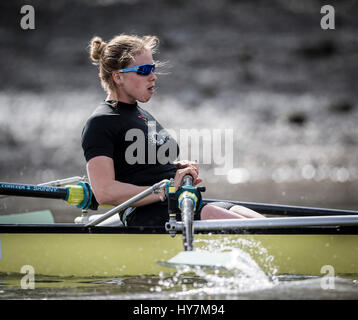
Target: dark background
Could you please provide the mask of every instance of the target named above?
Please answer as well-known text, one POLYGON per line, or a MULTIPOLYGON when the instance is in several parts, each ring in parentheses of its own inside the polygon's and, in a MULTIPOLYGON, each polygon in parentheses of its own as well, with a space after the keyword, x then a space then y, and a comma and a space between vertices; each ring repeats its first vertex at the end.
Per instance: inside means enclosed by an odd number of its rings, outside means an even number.
MULTIPOLYGON (((201 166, 201 172, 208 190, 206 196, 212 198, 357 209, 358 149, 357 71, 358 67, 358 2, 351 0, 332 1, 328 2, 312 0, 295 1, 281 0, 261 1, 207 0, 203 1, 165 0, 149 1, 82 0, 76 1, 3 1, 0 5, 0 181, 31 183, 35 184, 56 179, 86 174, 80 141, 81 130, 86 119, 105 96, 99 82, 97 68, 88 60, 88 43, 95 34, 107 40, 120 33, 155 34, 161 39, 160 51, 155 58, 168 62, 164 75, 160 75, 157 93, 146 107, 167 127, 177 130, 185 128, 233 129, 235 138, 234 167, 240 169, 223 176, 213 175, 215 164, 201 166), (335 8, 335 30, 321 30, 321 7, 327 3, 335 8), (20 8, 29 3, 35 8, 35 30, 22 30, 20 8)), ((14 212, 51 207, 61 211, 66 205, 45 200, 23 200, 8 198, 0 201, 0 212, 14 212)))

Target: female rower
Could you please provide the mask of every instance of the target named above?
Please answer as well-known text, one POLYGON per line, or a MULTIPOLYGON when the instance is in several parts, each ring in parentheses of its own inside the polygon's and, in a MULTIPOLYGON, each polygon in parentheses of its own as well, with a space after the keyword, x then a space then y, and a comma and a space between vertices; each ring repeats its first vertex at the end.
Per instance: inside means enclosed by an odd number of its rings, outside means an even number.
MULTIPOLYGON (((158 38, 154 36, 146 36, 142 37, 122 34, 115 37, 107 43, 97 36, 92 39, 90 45, 90 59, 99 66, 99 75, 102 86, 108 95, 87 121, 82 133, 82 145, 87 163, 87 173, 96 198, 99 204, 104 204, 117 206, 152 185, 164 179, 174 178, 174 183, 177 188, 185 175, 192 174, 195 186, 203 180, 199 176, 198 164, 188 161, 182 161, 174 162, 178 155, 179 149, 175 140, 169 135, 152 115, 138 104, 148 102, 154 93, 157 78, 153 56, 159 44, 158 38)), ((164 191, 160 194, 153 194, 135 203, 133 207, 122 214, 121 219, 124 224, 130 226, 163 226, 168 219, 167 204, 164 191)), ((200 211, 196 213, 195 219, 263 218, 263 216, 247 208, 229 203, 223 202, 205 204, 200 211)))

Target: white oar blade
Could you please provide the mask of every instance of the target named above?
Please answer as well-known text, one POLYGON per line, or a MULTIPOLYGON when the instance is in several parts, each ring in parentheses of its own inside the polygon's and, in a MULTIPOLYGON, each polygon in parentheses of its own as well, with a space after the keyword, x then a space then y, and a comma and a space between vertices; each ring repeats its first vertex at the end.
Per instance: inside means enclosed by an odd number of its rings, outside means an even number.
POLYGON ((218 252, 218 253, 206 251, 183 251, 178 254, 174 257, 167 261, 156 261, 160 264, 169 267, 174 267, 172 268, 183 266, 201 267, 212 268, 227 268, 231 264, 233 260, 233 256, 228 252, 218 252))

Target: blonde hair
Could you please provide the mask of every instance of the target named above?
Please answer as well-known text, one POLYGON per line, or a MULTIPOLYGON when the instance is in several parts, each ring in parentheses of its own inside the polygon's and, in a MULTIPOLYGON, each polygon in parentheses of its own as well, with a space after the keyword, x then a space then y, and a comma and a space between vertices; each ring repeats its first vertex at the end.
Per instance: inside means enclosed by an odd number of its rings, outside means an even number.
POLYGON ((115 84, 112 77, 112 72, 125 68, 133 62, 136 56, 149 49, 154 54, 157 50, 159 43, 159 39, 155 36, 147 36, 139 37, 141 36, 120 34, 121 35, 116 36, 107 43, 97 36, 91 39, 90 44, 90 58, 94 64, 99 66, 99 76, 101 80, 101 84, 104 89, 108 93, 115 90, 115 84))

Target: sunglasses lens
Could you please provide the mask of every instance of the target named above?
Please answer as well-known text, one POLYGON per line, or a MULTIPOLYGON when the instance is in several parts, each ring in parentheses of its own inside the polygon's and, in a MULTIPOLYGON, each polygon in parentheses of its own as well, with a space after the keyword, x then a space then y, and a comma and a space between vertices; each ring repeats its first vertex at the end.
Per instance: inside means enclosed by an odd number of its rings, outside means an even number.
POLYGON ((154 72, 155 68, 155 65, 154 65, 146 64, 148 65, 144 65, 140 66, 137 72, 138 74, 143 75, 148 75, 153 72, 154 72))

